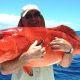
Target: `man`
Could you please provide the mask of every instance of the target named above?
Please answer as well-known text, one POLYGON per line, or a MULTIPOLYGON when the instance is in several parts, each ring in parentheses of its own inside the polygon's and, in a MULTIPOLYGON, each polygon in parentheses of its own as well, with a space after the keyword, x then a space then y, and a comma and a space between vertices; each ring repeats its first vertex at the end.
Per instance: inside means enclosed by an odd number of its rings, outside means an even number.
MULTIPOLYGON (((52 80, 52 79, 54 80, 53 66, 51 65, 52 66, 43 67, 39 68, 41 67, 33 68, 33 76, 30 76, 22 70, 22 67, 26 64, 28 59, 36 58, 40 58, 42 56, 46 53, 45 50, 45 48, 40 45, 39 46, 35 46, 37 45, 37 42, 34 42, 31 46, 27 52, 24 53, 27 53, 32 54, 28 56, 23 54, 24 55, 22 55, 18 58, 11 62, 2 63, 2 65, 1 65, 3 69, 2 70, 3 73, 5 74, 9 73, 7 74, 12 73, 13 73, 12 80, 28 80, 26 79, 31 80, 52 80), (32 50, 37 54, 39 55, 37 56, 33 53, 31 53, 32 50), (14 73, 12 72, 16 72, 17 73, 14 73), (36 47, 36 49, 33 48, 36 47), (11 66, 12 64, 12 68, 11 66), (20 72, 19 70, 20 68, 20 72)), ((28 6, 24 6, 23 9, 22 14, 21 12, 21 17, 19 22, 18 27, 38 27, 36 26, 41 27, 45 27, 45 22, 43 17, 41 13, 40 12, 40 11, 37 6, 33 5, 26 5, 28 6)), ((58 47, 57 44, 61 45, 59 47, 58 49, 60 49, 65 52, 69 52, 72 48, 72 45, 70 43, 63 39, 59 38, 56 37, 55 40, 52 41, 51 44, 52 47, 56 47, 56 48, 58 47), (66 49, 64 49, 64 45, 66 45, 66 49), (55 42, 56 45, 54 45, 55 42)), ((61 66, 68 67, 71 62, 72 58, 72 54, 71 54, 67 53, 69 54, 65 54, 62 61, 60 62, 61 66), (67 60, 67 64, 66 62, 67 60)))

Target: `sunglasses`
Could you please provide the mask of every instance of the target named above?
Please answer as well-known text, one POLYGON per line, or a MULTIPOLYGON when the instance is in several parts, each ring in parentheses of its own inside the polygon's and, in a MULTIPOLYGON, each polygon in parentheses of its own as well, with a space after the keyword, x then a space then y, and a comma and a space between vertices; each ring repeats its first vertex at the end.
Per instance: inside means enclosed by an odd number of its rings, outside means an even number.
POLYGON ((33 14, 26 14, 25 18, 26 16, 26 19, 30 19, 34 17, 36 18, 40 16, 40 12, 37 12, 33 14))

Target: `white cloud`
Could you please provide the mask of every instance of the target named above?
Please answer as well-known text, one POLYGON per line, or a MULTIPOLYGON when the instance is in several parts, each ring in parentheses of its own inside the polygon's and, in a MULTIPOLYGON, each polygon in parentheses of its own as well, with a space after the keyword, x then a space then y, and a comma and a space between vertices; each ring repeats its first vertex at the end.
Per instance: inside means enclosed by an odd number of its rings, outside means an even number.
POLYGON ((80 25, 78 24, 72 23, 74 22, 62 21, 58 21, 50 20, 46 20, 45 23, 46 23, 46 27, 50 27, 48 28, 55 27, 60 25, 64 25, 68 26, 77 31, 80 31, 80 25))
MULTIPOLYGON (((20 18, 20 16, 17 16, 13 14, 0 14, 0 30, 3 29, 9 28, 16 27, 20 18)), ((71 27, 72 29, 80 31, 80 27, 79 29, 80 25, 72 23, 73 22, 64 21, 60 21, 50 20, 46 20, 45 23, 46 23, 46 27, 51 27, 49 28, 54 27, 55 27, 59 25, 62 25, 63 24, 71 27)))
POLYGON ((48 27, 53 27, 64 24, 65 25, 73 24, 71 22, 59 21, 50 20, 46 20, 45 22, 47 27, 50 26, 48 27))
POLYGON ((12 27, 16 27, 16 26, 18 23, 20 17, 12 14, 0 14, 0 29, 11 28, 12 27))

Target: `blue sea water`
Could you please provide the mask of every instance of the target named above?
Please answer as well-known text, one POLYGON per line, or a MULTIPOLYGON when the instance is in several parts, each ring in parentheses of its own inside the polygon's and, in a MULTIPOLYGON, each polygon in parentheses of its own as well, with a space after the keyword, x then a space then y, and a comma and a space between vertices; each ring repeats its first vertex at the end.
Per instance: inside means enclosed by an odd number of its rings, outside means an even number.
POLYGON ((80 80, 80 55, 76 55, 75 57, 74 55, 74 58, 72 62, 72 63, 69 68, 63 68, 56 65, 54 65, 54 72, 55 80, 80 80))
POLYGON ((9 75, 4 75, 0 74, 0 80, 11 80, 11 74, 9 75))
MULTIPOLYGON (((75 55, 71 64, 69 68, 63 68, 59 66, 55 65, 53 66, 54 72, 55 80, 80 80, 80 54, 76 55, 75 55)), ((4 75, 0 74, 0 80, 11 80, 11 75, 4 75)), ((77 34, 80 35, 80 31, 77 31, 77 34)))

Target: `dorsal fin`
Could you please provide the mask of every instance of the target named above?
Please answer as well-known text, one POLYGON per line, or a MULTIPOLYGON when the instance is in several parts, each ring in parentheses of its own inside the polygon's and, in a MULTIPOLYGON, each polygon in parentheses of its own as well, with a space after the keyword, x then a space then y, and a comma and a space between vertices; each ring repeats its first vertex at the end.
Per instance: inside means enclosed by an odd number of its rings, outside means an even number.
POLYGON ((54 28, 54 30, 56 30, 61 31, 69 35, 75 39, 79 41, 80 41, 80 39, 77 35, 75 31, 69 27, 64 25, 61 25, 54 28))

